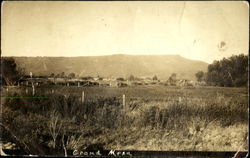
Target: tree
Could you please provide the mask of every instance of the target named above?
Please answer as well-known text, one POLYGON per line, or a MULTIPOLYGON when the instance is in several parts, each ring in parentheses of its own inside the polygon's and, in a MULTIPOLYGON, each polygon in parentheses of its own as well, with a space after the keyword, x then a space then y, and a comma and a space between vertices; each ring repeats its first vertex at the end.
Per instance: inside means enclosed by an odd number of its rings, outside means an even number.
POLYGON ((116 78, 117 81, 125 81, 125 79, 121 77, 116 78))
POLYGON ((176 81, 177 77, 176 73, 172 73, 168 80, 169 84, 172 85, 176 85, 176 81))
POLYGON ((51 73, 50 77, 55 77, 55 74, 53 73, 51 73))
POLYGON ((75 76, 75 73, 70 73, 68 76, 68 78, 75 78, 76 74, 75 76))
POLYGON ((115 80, 120 81, 125 81, 125 79, 121 77, 119 77, 115 80))
POLYGON ((154 74, 153 79, 154 81, 158 80, 157 76, 155 75, 154 74))
POLYGON ((197 79, 197 81, 201 82, 202 80, 203 82, 204 76, 204 72, 202 71, 198 71, 195 75, 197 79))
POLYGON ((177 74, 176 73, 172 73, 171 76, 172 79, 176 80, 177 76, 177 74))
POLYGON ((206 80, 209 85, 218 86, 232 87, 233 86, 237 87, 240 86, 246 86, 248 82, 248 56, 243 54, 239 54, 241 55, 234 55, 228 58, 223 58, 223 59, 219 61, 215 61, 211 64, 208 67, 208 71, 206 76, 206 80))
POLYGON ((16 63, 14 59, 9 57, 2 57, 1 60, 1 67, 0 65, 1 71, 1 80, 3 85, 13 85, 15 84, 21 79, 25 76, 25 70, 23 68, 17 67, 16 63))
POLYGON ((62 72, 60 75, 61 78, 64 78, 65 76, 65 72, 62 72))
POLYGON ((134 81, 135 79, 136 78, 132 75, 130 75, 128 79, 130 81, 134 81))

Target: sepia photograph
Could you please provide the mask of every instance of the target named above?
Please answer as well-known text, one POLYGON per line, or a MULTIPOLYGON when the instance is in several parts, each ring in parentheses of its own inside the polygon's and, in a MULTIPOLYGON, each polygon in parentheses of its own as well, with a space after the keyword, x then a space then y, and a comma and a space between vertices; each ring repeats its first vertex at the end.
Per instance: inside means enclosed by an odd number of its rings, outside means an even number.
POLYGON ((245 1, 2 1, 1 6, 1 66, 0 81, 1 87, 0 126, 0 156, 50 156, 73 157, 148 157, 152 156, 163 157, 190 157, 243 158, 248 156, 249 140, 249 92, 249 3, 245 1))

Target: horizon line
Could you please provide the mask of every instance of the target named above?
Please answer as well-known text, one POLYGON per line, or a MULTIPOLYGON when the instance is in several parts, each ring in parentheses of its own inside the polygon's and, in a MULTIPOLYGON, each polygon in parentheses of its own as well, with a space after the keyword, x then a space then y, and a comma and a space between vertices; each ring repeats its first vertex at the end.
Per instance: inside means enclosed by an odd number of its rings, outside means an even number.
POLYGON ((97 57, 112 56, 119 56, 117 55, 124 56, 177 56, 190 60, 204 62, 208 64, 210 64, 210 62, 202 60, 189 58, 185 57, 181 56, 183 55, 177 54, 126 54, 118 53, 120 54, 115 54, 101 55, 83 56, 85 55, 81 56, 0 56, 3 57, 26 57, 30 58, 43 57, 61 58, 70 58, 85 57, 97 57))
POLYGON ((22 56, 24 55, 17 56, 9 55, 11 56, 6 55, 2 55, 2 57, 91 57, 106 56, 121 55, 136 56, 169 56, 167 55, 174 56, 182 56, 179 54, 130 54, 116 53, 118 54, 114 54, 100 55, 89 55, 73 56, 52 56, 54 55, 48 56, 41 56, 43 55, 39 56, 22 56))

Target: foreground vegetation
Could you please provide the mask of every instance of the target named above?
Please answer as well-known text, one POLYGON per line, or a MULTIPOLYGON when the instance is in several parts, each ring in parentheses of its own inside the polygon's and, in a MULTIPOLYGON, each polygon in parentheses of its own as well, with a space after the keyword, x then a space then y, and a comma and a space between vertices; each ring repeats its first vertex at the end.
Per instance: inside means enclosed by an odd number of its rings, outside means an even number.
MULTIPOLYGON (((248 120, 248 96, 246 88, 193 87, 192 88, 178 87, 152 86, 142 87, 144 86, 119 88, 103 87, 42 87, 36 90, 36 96, 46 96, 42 98, 2 98, 2 122, 5 128, 11 130, 13 134, 9 134, 6 129, 3 133, 3 138, 7 138, 7 141, 14 142, 26 152, 34 154, 64 154, 65 150, 71 150, 78 149, 82 150, 113 149, 142 150, 185 150, 208 151, 235 151, 239 150, 243 151, 247 150, 247 138, 248 132, 247 128, 248 120), (122 97, 124 93, 126 97, 126 105, 124 108, 122 97), (84 102, 81 97, 83 90, 85 95, 84 102), (15 135, 18 141, 14 139, 11 135, 15 135)), ((7 92, 5 91, 3 96, 31 96, 31 93, 25 93, 25 87, 15 87, 7 92)))

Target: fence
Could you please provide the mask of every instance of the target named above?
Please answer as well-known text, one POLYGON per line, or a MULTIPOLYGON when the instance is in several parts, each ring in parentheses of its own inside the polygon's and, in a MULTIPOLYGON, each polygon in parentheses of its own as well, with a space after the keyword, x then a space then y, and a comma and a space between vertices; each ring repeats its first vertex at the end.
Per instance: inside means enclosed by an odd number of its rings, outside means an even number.
MULTIPOLYGON (((24 95, 26 96, 30 96, 32 99, 33 95, 34 97, 38 95, 42 95, 47 97, 53 94, 60 94, 67 98, 68 97, 72 94, 67 94, 59 92, 58 93, 56 89, 51 88, 45 89, 47 90, 36 88, 33 84, 31 87, 27 87, 11 86, 2 87, 1 94, 1 96, 11 98, 12 95, 16 94, 20 96, 24 95)), ((85 91, 83 90, 79 92, 79 95, 76 95, 83 105, 86 100, 85 96, 86 98, 85 91)), ((119 97, 115 97, 116 99, 121 100, 122 106, 125 111, 126 109, 126 96, 124 93, 123 95, 119 97)), ((136 98, 135 96, 134 98, 136 98)), ((131 97, 130 98, 131 100, 131 97)))

